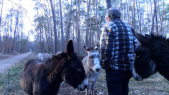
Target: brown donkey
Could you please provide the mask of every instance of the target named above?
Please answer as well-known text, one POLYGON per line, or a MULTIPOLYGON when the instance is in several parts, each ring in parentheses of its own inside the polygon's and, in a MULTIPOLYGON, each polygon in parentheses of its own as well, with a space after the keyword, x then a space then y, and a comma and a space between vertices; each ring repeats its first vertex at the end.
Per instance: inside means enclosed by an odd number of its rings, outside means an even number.
POLYGON ((57 95, 61 83, 63 80, 66 84, 67 83, 75 88, 76 88, 81 91, 85 89, 87 87, 88 83, 88 81, 86 77, 82 62, 79 59, 74 52, 74 48, 73 45, 72 40, 69 40, 67 44, 66 52, 62 52, 56 55, 53 55, 52 58, 47 61, 43 63, 43 62, 37 59, 33 59, 28 61, 25 65, 23 73, 21 77, 20 82, 21 87, 24 91, 30 95, 57 95))

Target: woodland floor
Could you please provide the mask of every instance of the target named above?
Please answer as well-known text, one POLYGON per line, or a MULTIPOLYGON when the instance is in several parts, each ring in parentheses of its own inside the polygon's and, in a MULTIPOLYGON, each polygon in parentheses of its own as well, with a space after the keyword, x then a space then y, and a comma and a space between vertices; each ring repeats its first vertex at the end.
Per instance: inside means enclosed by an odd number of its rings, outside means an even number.
MULTIPOLYGON (((129 88, 129 95, 169 95, 169 82, 162 76, 158 73, 155 74, 149 78, 146 79, 142 81, 136 81, 132 78, 130 79, 129 88)), ((31 54, 30 53, 29 57, 24 58, 24 59, 19 61, 18 63, 11 67, 10 76, 10 80, 13 80, 12 76, 13 77, 17 76, 14 80, 9 86, 9 95, 27 95, 22 90, 19 84, 19 80, 22 73, 18 74, 18 72, 22 70, 25 63, 26 62, 30 59, 35 58, 37 58, 37 55, 31 54)), ((107 93, 107 89, 105 75, 105 71, 103 70, 101 70, 101 72, 98 78, 95 89, 95 95, 108 95, 107 93)), ((64 84, 60 87, 58 95, 85 95, 85 91, 78 91, 75 89, 71 87, 67 84, 64 84)), ((6 70, 2 73, 0 73, 0 95, 4 92, 5 89, 7 85, 7 77, 2 77, 7 72, 6 70)), ((7 57, 2 58, 2 55, 0 55, 0 60, 10 58, 11 56, 15 56, 16 55, 12 55, 7 57)), ((5 91, 6 92, 2 95, 6 95, 7 93, 7 91, 5 91)))

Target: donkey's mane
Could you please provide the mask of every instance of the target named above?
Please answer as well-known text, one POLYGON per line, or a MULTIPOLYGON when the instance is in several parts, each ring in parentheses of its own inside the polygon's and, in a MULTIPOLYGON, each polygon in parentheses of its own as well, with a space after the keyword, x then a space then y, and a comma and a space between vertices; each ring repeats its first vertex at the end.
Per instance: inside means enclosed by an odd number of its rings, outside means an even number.
POLYGON ((151 33, 151 38, 156 39, 166 40, 166 37, 165 37, 161 35, 157 35, 153 33, 151 33))
POLYGON ((67 55, 65 52, 63 52, 56 55, 53 55, 52 58, 47 61, 46 62, 45 64, 44 62, 46 70, 49 72, 50 72, 50 74, 48 78, 50 80, 52 80, 56 74, 57 76, 58 72, 59 74, 60 72, 64 67, 66 64, 68 60, 67 55))
POLYGON ((60 65, 65 63, 67 60, 67 54, 64 52, 62 52, 58 54, 52 56, 52 58, 47 60, 44 64, 46 65, 46 69, 49 70, 51 70, 57 67, 59 67, 55 65, 60 65))
MULTIPOLYGON (((62 69, 66 66, 68 61, 70 60, 67 55, 67 53, 63 52, 60 53, 52 56, 52 58, 47 61, 45 61, 47 62, 43 64, 47 65, 45 67, 48 72, 50 72, 50 74, 48 78, 49 80, 50 78, 50 80, 54 78, 54 76, 58 74, 58 72, 59 74, 61 70, 62 72, 62 69)), ((76 55, 76 53, 73 53, 71 56, 71 58, 74 58, 76 55)))

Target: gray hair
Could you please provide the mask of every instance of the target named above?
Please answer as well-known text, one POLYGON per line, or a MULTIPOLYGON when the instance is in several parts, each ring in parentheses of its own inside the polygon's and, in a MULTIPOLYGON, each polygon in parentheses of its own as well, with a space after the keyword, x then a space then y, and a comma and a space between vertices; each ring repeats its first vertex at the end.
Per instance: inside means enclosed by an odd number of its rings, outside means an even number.
POLYGON ((121 17, 121 13, 118 9, 114 8, 109 8, 106 12, 105 19, 110 18, 110 19, 119 18, 121 17))

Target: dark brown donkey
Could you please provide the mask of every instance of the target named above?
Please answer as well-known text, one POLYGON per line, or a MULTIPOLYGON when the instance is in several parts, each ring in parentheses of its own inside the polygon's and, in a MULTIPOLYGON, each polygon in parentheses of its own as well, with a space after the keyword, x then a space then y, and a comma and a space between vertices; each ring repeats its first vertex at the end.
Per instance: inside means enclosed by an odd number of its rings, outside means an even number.
POLYGON ((61 82, 64 81, 75 88, 76 88, 81 91, 85 89, 86 88, 88 84, 88 80, 86 78, 85 72, 81 61, 79 60, 74 52, 74 48, 73 45, 72 40, 69 40, 67 44, 66 52, 62 52, 56 55, 53 55, 51 59, 44 63, 41 61, 37 59, 33 59, 28 61, 25 65, 23 73, 21 77, 20 82, 21 87, 24 91, 30 95, 56 95, 58 92, 61 82))

